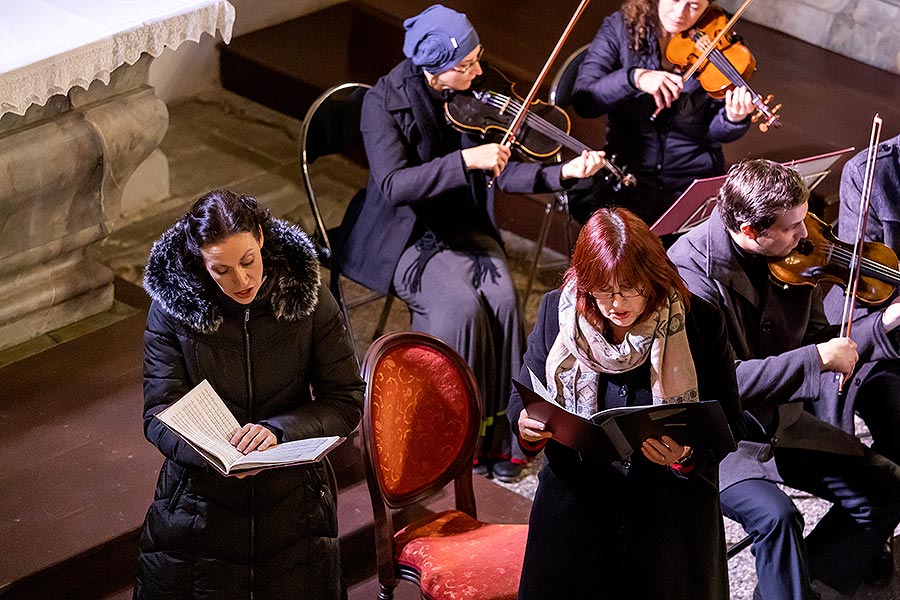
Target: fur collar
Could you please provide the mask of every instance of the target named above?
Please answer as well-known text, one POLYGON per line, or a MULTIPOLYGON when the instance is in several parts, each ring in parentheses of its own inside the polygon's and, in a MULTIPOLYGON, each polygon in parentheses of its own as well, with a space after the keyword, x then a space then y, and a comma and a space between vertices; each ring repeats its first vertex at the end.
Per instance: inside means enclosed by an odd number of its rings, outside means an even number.
MULTIPOLYGON (((157 301, 167 313, 193 330, 206 334, 216 332, 223 319, 223 310, 217 295, 210 292, 214 284, 199 264, 192 264, 192 259, 185 251, 185 218, 177 222, 153 244, 144 274, 144 288, 153 300, 157 301)), ((273 217, 263 227, 264 241, 262 257, 266 273, 273 279, 268 297, 275 318, 282 321, 295 321, 311 314, 317 304, 320 281, 319 265, 313 243, 299 227, 273 217)))

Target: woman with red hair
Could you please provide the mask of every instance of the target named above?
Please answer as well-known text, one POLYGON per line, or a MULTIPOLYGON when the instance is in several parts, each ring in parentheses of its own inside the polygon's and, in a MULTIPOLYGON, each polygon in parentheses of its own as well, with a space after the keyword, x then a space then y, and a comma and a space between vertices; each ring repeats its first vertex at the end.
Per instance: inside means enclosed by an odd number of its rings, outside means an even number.
MULTIPOLYGON (((717 490, 718 455, 708 449, 683 446, 667 436, 646 440, 630 462, 605 462, 588 458, 555 441, 544 423, 529 417, 518 394, 513 392, 508 411, 521 448, 529 455, 545 450, 545 459, 532 509, 519 599, 595 597, 601 587, 606 598, 723 599, 729 598, 724 533, 717 490)), ((587 418, 599 411, 614 407, 719 400, 737 438, 743 430, 732 357, 721 314, 700 299, 692 298, 660 242, 643 221, 628 210, 600 208, 582 228, 562 287, 544 296, 534 329, 529 337, 521 381, 530 381, 529 369, 545 385, 552 399, 569 411, 587 418)))

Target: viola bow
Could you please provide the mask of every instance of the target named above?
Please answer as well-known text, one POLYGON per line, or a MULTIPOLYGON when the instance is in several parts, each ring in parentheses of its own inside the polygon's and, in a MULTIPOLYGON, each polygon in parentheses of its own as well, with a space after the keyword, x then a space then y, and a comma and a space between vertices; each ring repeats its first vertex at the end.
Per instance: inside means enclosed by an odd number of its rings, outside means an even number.
MULTIPOLYGON (((512 145, 519 130, 526 120, 528 108, 533 102, 541 85, 569 35, 588 4, 590 0, 581 0, 548 58, 529 91, 519 107, 515 117, 510 123, 501 140, 500 144, 508 147, 512 145)), ((488 188, 493 186, 493 178, 488 183, 488 188)))

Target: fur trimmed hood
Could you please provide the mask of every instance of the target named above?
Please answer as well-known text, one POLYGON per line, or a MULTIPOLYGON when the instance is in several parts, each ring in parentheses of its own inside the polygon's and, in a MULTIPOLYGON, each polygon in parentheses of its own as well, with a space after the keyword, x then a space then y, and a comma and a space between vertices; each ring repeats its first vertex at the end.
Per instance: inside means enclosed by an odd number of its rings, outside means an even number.
MULTIPOLYGON (((223 320, 223 310, 212 290, 215 285, 201 267, 197 267, 186 251, 186 218, 182 218, 161 236, 152 247, 144 274, 143 285, 150 297, 159 303, 167 313, 193 330, 208 334, 216 331, 223 320)), ((268 298, 275 318, 282 321, 295 321, 311 314, 317 304, 320 281, 319 265, 314 245, 309 238, 299 227, 278 219, 272 218, 263 225, 264 244, 261 254, 266 275, 274 279, 269 285, 268 298)))

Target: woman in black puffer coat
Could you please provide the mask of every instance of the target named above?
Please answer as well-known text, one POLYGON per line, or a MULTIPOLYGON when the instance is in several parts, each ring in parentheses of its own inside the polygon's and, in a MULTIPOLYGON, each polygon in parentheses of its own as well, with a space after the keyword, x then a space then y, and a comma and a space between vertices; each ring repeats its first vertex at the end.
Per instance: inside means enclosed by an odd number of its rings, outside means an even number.
POLYGON ((239 477, 224 477, 154 416, 206 378, 241 424, 246 424, 231 441, 240 450, 264 449, 276 443, 316 436, 348 435, 360 421, 364 384, 335 300, 320 282, 317 259, 311 241, 297 228, 270 216, 254 199, 218 189, 200 198, 189 212, 153 245, 143 283, 152 299, 144 341, 144 435, 166 456, 144 525, 135 598, 267 599, 274 598, 338 599, 342 597, 335 504, 322 463, 266 470, 239 477))

